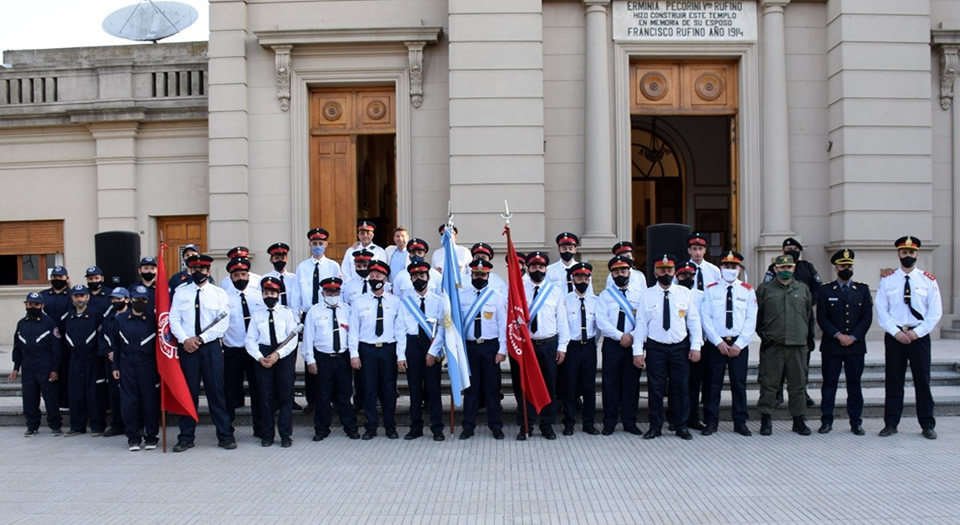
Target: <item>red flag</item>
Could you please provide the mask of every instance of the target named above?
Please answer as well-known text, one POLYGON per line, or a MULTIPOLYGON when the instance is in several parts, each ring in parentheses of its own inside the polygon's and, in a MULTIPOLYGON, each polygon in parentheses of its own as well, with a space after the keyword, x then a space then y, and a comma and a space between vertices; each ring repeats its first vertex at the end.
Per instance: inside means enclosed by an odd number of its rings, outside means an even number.
POLYGON ((161 380, 161 401, 162 409, 176 414, 192 416, 198 422, 197 412, 180 366, 177 348, 177 342, 170 329, 169 322, 170 296, 166 286, 167 278, 164 262, 164 251, 167 245, 161 244, 159 250, 156 294, 155 298, 158 332, 156 350, 156 354, 158 369, 161 380))
POLYGON ((543 378, 532 343, 531 334, 528 327, 529 312, 520 268, 510 233, 509 225, 507 225, 504 232, 507 237, 508 281, 509 287, 508 300, 507 329, 508 351, 519 367, 524 398, 533 405, 537 413, 544 407, 552 402, 543 378))

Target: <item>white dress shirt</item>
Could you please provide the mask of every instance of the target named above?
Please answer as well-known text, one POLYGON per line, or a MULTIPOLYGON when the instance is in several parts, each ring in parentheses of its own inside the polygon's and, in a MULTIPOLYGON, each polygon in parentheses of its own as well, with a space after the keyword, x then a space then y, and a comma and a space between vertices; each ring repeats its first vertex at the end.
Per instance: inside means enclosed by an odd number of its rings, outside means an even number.
POLYGON ((625 316, 624 328, 623 332, 617 329, 618 320, 621 309, 620 303, 610 295, 611 292, 625 295, 627 304, 631 307, 634 317, 638 316, 638 311, 641 299, 642 293, 628 287, 624 292, 613 286, 606 289, 598 295, 596 315, 598 327, 602 336, 616 341, 620 340, 624 333, 632 333, 634 328, 629 316, 625 316))
MULTIPOLYGON (((409 273, 405 269, 402 273, 398 274, 392 283, 392 293, 402 298, 408 295, 413 295, 417 293, 413 286, 409 273)), ((429 277, 427 290, 438 295, 442 289, 442 274, 431 267, 429 271, 429 277)))
MULTIPOLYGON (((253 272, 249 272, 249 279, 248 288, 252 287, 253 289, 260 290, 260 281, 262 277, 260 275, 253 272)), ((220 281, 220 287, 225 291, 233 287, 231 276, 230 277, 229 273, 220 281)))
POLYGON ((252 323, 253 314, 258 311, 266 308, 260 291, 253 289, 248 285, 246 289, 242 292, 236 289, 231 282, 230 288, 224 290, 227 294, 230 308, 229 323, 228 327, 223 336, 223 345, 230 347, 244 347, 247 334, 247 326, 245 326, 241 299, 240 294, 243 293, 250 313, 250 322, 252 323))
POLYGON ((918 337, 923 337, 932 332, 942 317, 942 305, 941 294, 937 283, 933 276, 915 267, 908 275, 901 268, 881 279, 876 296, 875 302, 879 324, 889 335, 895 335, 903 327, 912 327, 918 337), (904 300, 905 277, 910 276, 911 306, 924 318, 922 322, 913 315, 904 300))
MULTIPOLYGON (((568 330, 565 296, 565 285, 561 286, 554 283, 543 305, 536 315, 537 325, 537 330, 531 333, 532 339, 537 340, 558 336, 558 352, 565 352, 570 339, 569 328, 568 330)), ((525 284, 529 313, 533 316, 532 306, 535 302, 534 294, 536 289, 540 287, 541 293, 548 282, 546 279, 537 285, 531 281, 525 284)))
POLYGON ((697 268, 697 272, 694 276, 694 288, 705 292, 706 287, 715 282, 719 282, 722 280, 720 268, 705 259, 699 265, 695 262, 691 260, 691 261, 697 268), (698 287, 698 275, 702 275, 703 290, 698 287))
MULTIPOLYGON (((547 266, 546 275, 546 280, 550 281, 560 288, 564 295, 572 291, 572 288, 568 290, 568 269, 579 262, 572 258, 569 263, 565 263, 562 259, 547 266)), ((592 279, 588 284, 588 292, 593 294, 592 279)), ((570 282, 572 287, 572 279, 570 282)))
POLYGON ((642 355, 644 343, 648 338, 659 343, 667 345, 679 343, 689 336, 690 351, 699 351, 702 345, 702 328, 697 304, 699 300, 698 291, 673 284, 667 289, 662 288, 658 283, 642 294, 640 307, 637 313, 637 325, 633 331, 634 344, 633 351, 634 355, 642 355), (669 293, 670 330, 663 330, 663 301, 665 293, 669 293))
MULTIPOLYGON (((460 273, 466 276, 470 274, 468 264, 474 259, 469 249, 459 245, 455 245, 454 249, 456 254, 460 273)), ((445 260, 444 250, 441 243, 440 247, 435 249, 431 257, 431 266, 442 273, 445 260)))
MULTIPOLYGON (((299 310, 304 312, 309 310, 313 305, 313 298, 314 284, 313 277, 315 268, 318 268, 318 272, 319 282, 327 278, 337 277, 341 276, 340 266, 335 262, 325 256, 318 259, 312 257, 303 261, 297 266, 295 274, 299 283, 299 301, 298 306, 299 310)), ((322 303, 322 290, 318 290, 318 301, 322 303)))
MULTIPOLYGON (((270 311, 265 307, 252 314, 251 322, 246 333, 245 346, 247 353, 255 359, 268 356, 261 352, 260 345, 271 345, 269 329, 270 311)), ((296 331, 299 324, 298 318, 292 310, 285 306, 277 304, 273 309, 274 319, 274 329, 278 344, 296 331)), ((286 357, 296 350, 298 342, 296 336, 276 350, 281 359, 286 357)))
POLYGON ((496 273, 490 272, 488 278, 488 286, 492 287, 496 291, 505 297, 508 297, 508 285, 506 281, 496 273))
POLYGON ((750 286, 737 279, 732 282, 721 281, 709 285, 705 291, 702 303, 701 321, 703 326, 705 340, 717 345, 726 337, 737 337, 733 344, 742 349, 748 346, 755 331, 758 307, 755 290, 750 286), (726 328, 726 300, 729 287, 733 299, 732 328, 726 328))
MULTIPOLYGON (((433 333, 427 332, 432 342, 427 352, 437 358, 443 347, 443 337, 437 337, 443 330, 444 309, 445 297, 427 290, 424 295, 415 292, 411 297, 418 309, 422 301, 425 311, 424 315, 428 323, 433 329, 433 333)), ((401 304, 401 314, 406 330, 406 335, 417 336, 421 327, 416 318, 409 310, 406 305, 401 304)))
MULTIPOLYGON (((385 250, 372 242, 368 245, 364 246, 358 240, 346 250, 343 260, 340 264, 340 274, 343 280, 347 280, 348 277, 353 279, 356 275, 353 252, 362 249, 369 251, 373 254, 373 260, 380 260, 385 262, 389 265, 385 250)), ((298 275, 300 273, 298 267, 298 275)))
POLYGON ((314 351, 329 354, 333 354, 333 316, 335 310, 340 340, 340 353, 349 351, 351 358, 359 357, 358 349, 349 347, 350 318, 351 310, 349 305, 341 300, 336 307, 332 308, 324 303, 317 304, 309 310, 304 321, 304 334, 300 352, 306 364, 310 365, 315 363, 314 351))
POLYGON ((385 261, 390 267, 391 273, 387 280, 392 283, 402 274, 407 273, 406 269, 410 262, 410 255, 405 248, 399 248, 395 245, 391 245, 385 248, 385 261))
POLYGON ((403 308, 398 297, 388 292, 384 291, 382 295, 383 317, 382 321, 383 329, 381 336, 375 334, 378 305, 378 297, 372 293, 360 295, 352 306, 349 326, 351 327, 348 338, 351 355, 358 351, 359 343, 373 344, 390 343, 396 343, 396 353, 397 361, 405 361, 406 338, 404 337, 405 329, 400 310, 403 308))
MULTIPOLYGON (((630 278, 628 284, 628 289, 632 290, 639 293, 643 293, 648 287, 646 278, 643 272, 634 268, 631 268, 630 273, 630 278)), ((605 287, 608 288, 616 288, 612 274, 608 274, 605 287)))
MULTIPOLYGON (((177 288, 179 292, 174 296, 169 315, 170 330, 180 343, 197 335, 195 331, 195 302, 198 290, 200 290, 200 319, 201 329, 205 328, 222 312, 229 314, 230 307, 226 292, 212 283, 205 283, 201 288, 191 282, 177 288)), ((208 328, 200 337, 203 343, 207 343, 222 338, 229 324, 229 315, 208 328)))
POLYGON ((584 308, 586 316, 586 330, 587 340, 594 339, 599 335, 596 316, 599 300, 597 296, 588 289, 584 295, 579 295, 575 290, 567 294, 565 298, 570 341, 580 341, 582 333, 581 330, 581 307, 584 308))
MULTIPOLYGON (((292 310, 295 315, 299 318, 300 308, 300 293, 299 284, 296 274, 285 271, 281 273, 273 270, 264 274, 264 277, 275 277, 281 279, 284 286, 284 290, 280 295, 280 304, 286 306, 292 310), (283 300, 286 299, 285 305, 283 300)), ((312 274, 311 276, 311 285, 312 283, 312 274)))
MULTIPOLYGON (((506 342, 506 312, 507 302, 505 297, 494 291, 480 310, 481 324, 480 339, 487 340, 497 339, 499 343, 498 353, 506 355, 507 351, 506 342)), ((467 315, 480 291, 468 285, 460 290, 461 315, 467 315)), ((474 320, 470 319, 465 323, 466 327, 464 334, 467 341, 477 341, 474 328, 474 320)))

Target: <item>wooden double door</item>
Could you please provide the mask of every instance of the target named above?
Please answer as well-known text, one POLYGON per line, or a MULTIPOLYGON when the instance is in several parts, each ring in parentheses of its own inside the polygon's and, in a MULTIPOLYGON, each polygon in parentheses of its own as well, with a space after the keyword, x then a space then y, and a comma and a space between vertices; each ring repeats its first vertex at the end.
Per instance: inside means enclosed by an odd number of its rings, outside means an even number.
POLYGON ((376 225, 375 243, 383 247, 392 243, 393 232, 397 225, 396 141, 396 100, 394 87, 328 88, 311 90, 310 98, 310 227, 322 227, 331 233, 326 256, 339 261, 348 247, 356 241, 356 225, 359 220, 370 220, 376 225))

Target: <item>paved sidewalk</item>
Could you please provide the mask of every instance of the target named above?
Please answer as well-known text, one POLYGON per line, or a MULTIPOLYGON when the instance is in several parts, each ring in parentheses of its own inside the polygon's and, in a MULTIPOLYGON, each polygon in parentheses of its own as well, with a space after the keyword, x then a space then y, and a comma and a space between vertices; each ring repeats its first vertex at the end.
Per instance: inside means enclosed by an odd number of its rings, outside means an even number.
POLYGON ((297 428, 292 449, 263 448, 242 429, 237 451, 216 449, 213 427, 198 428, 197 448, 178 454, 155 451, 127 452, 124 438, 53 438, 46 429, 32 439, 21 438, 23 428, 0 427, 0 462, 6 473, 0 480, 0 504, 4 523, 243 523, 376 523, 676 523, 956 523, 960 510, 960 418, 940 418, 936 442, 921 438, 915 418, 902 421, 898 436, 877 438, 882 421, 866 420, 867 436, 855 437, 841 423, 830 435, 802 437, 789 431, 789 422, 776 422, 773 437, 735 435, 729 422, 721 425, 721 433, 685 442, 669 434, 650 442, 620 431, 609 437, 578 434, 549 443, 538 435, 525 443, 512 440, 517 428, 507 426, 507 440, 496 442, 484 428, 471 441, 389 441, 382 434, 371 442, 351 441, 338 431, 321 443, 310 442, 311 428, 297 428))

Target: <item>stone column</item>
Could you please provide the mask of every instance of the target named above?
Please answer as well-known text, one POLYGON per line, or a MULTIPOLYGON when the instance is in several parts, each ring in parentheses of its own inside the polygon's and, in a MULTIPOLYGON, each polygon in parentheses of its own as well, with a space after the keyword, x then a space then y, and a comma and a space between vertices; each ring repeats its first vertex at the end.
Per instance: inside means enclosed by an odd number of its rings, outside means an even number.
POLYGON ((784 24, 784 9, 790 0, 761 0, 762 16, 762 69, 762 119, 763 221, 761 245, 778 245, 784 237, 792 235, 791 220, 788 119, 784 24))
POLYGON ((134 121, 91 123, 89 128, 96 142, 97 196, 98 232, 116 230, 143 232, 138 216, 140 208, 138 201, 136 160, 136 140, 139 123, 134 121))
POLYGON ((951 302, 951 312, 957 314, 960 310, 960 271, 957 266, 960 259, 960 228, 957 224, 957 214, 960 209, 960 107, 955 96, 955 85, 960 73, 960 31, 934 31, 934 41, 938 50, 940 66, 940 104, 942 109, 951 111, 951 142, 952 146, 951 162, 953 209, 951 238, 952 244, 952 258, 953 262, 950 266, 952 271, 951 302))
POLYGON ((585 0, 585 90, 584 217, 583 245, 585 249, 609 250, 616 237, 614 230, 614 218, 615 210, 612 146, 612 133, 611 76, 609 54, 610 46, 608 8, 611 0, 585 0))

